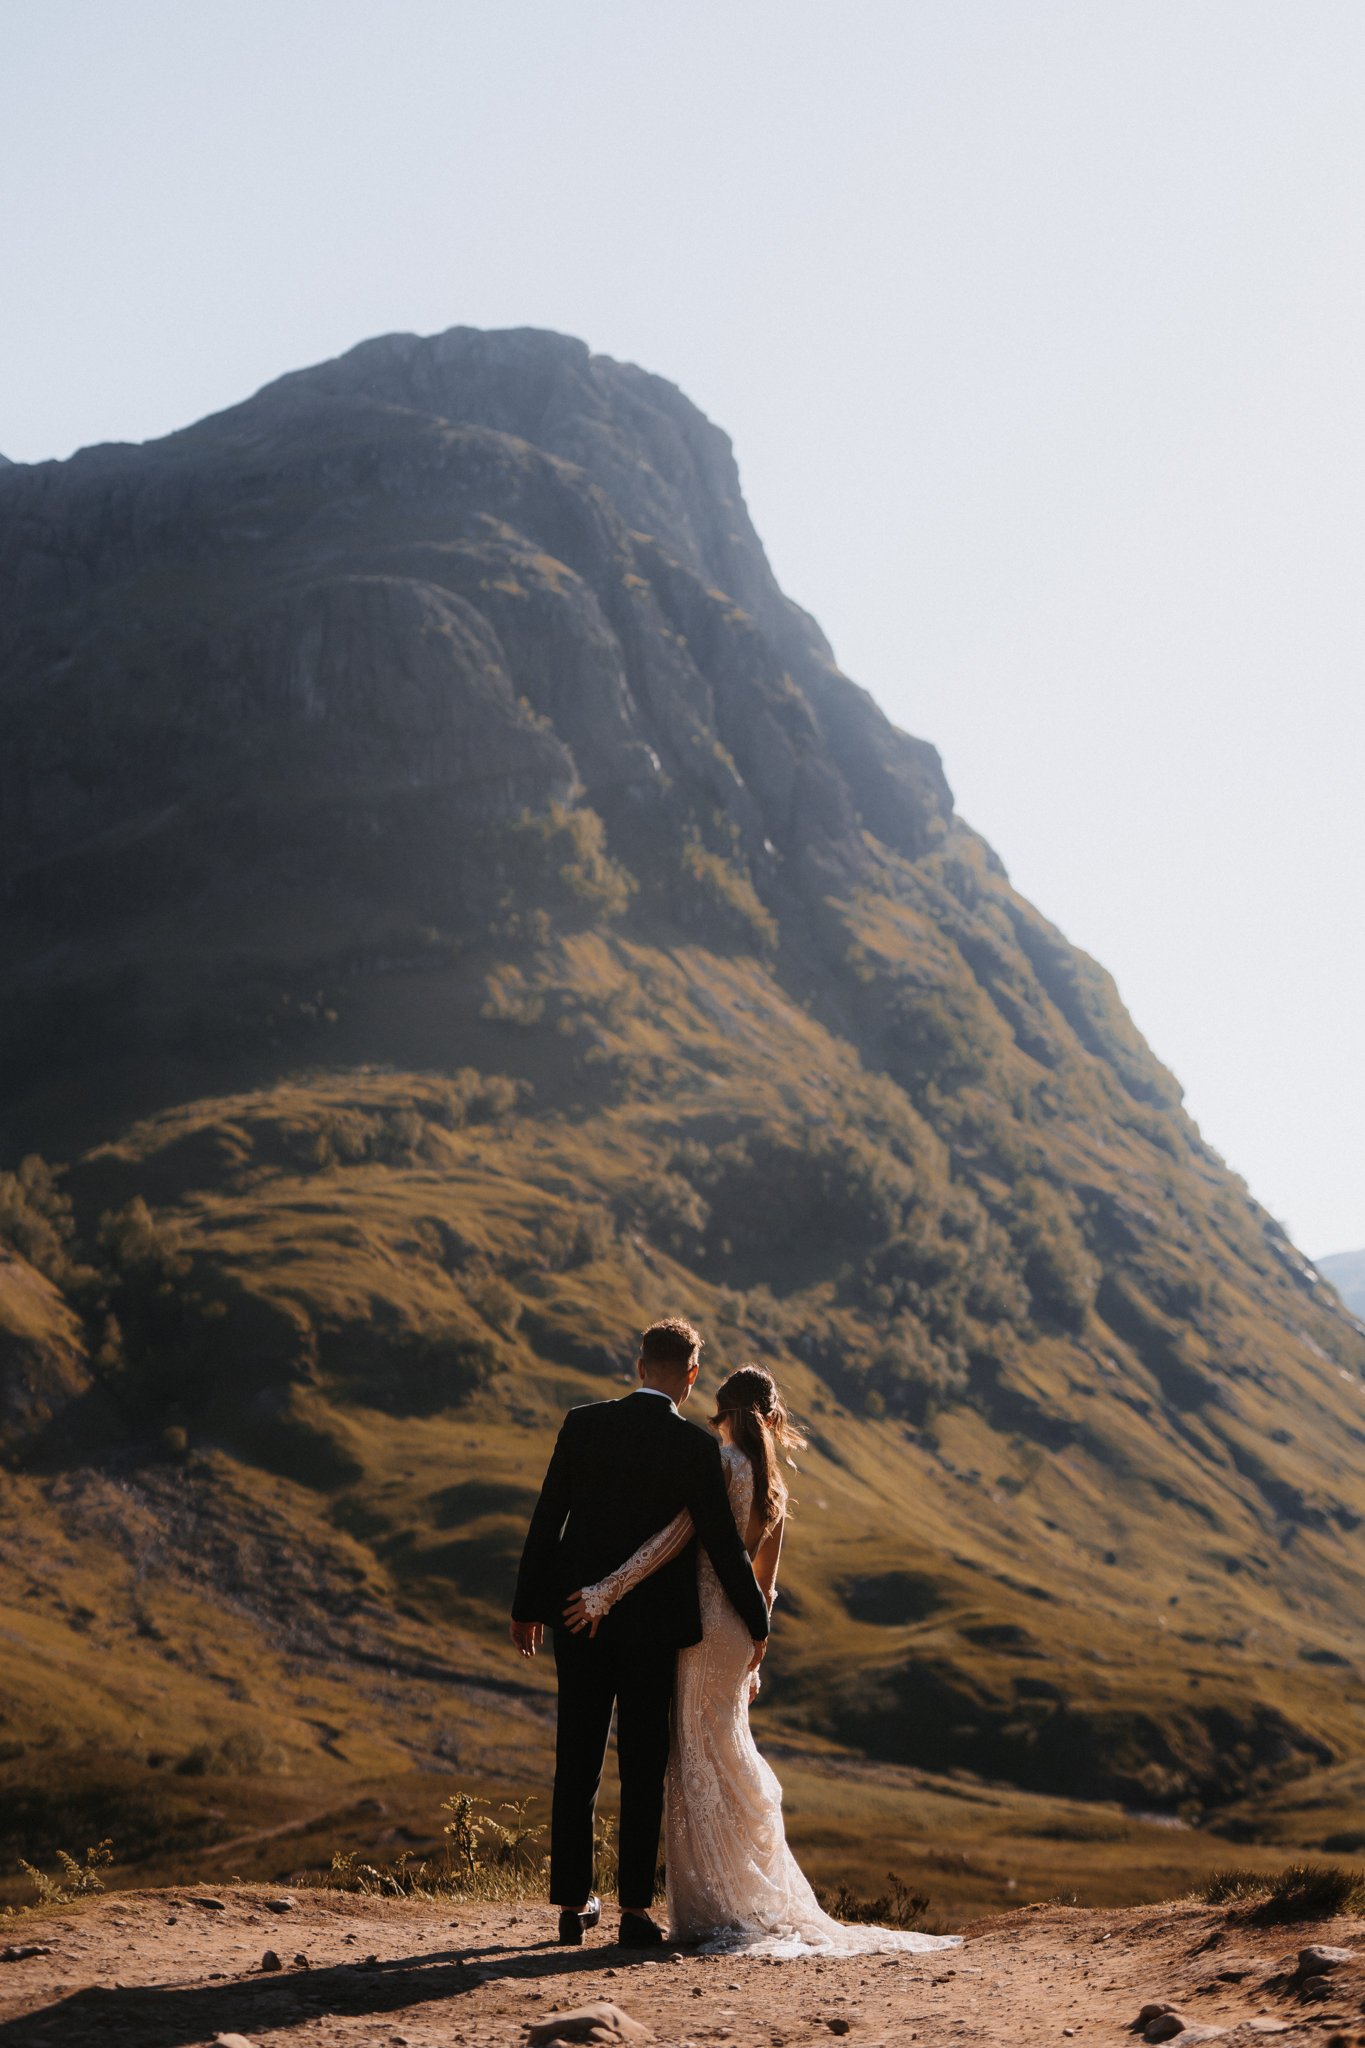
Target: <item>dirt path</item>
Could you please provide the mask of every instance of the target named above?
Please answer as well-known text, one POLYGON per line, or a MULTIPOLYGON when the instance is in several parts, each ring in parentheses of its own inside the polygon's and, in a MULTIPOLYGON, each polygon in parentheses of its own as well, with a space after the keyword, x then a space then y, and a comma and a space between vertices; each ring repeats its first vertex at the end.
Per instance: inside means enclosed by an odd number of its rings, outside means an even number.
POLYGON ((1186 2021, 1177 2046, 1220 2037, 1231 2048, 1266 2042, 1357 2044, 1365 1989, 1365 1920, 1339 1920, 1303 1928, 1258 1928, 1236 1913, 1186 1905, 1103 1911, 1036 1906, 977 1925, 962 1950, 922 1956, 777 1963, 669 1955, 641 1959, 611 1946, 610 1926, 578 1951, 548 1945, 548 1908, 457 1907, 233 1885, 110 1895, 81 1910, 20 1917, 0 1924, 0 2048, 84 2048, 85 2043, 144 2048, 207 2048, 221 2036, 238 2036, 254 2048, 453 2048, 522 2048, 530 2024, 596 2000, 612 2001, 672 2048, 799 2048, 847 2037, 851 2048, 956 2048, 956 2044, 1131 2043, 1130 2023, 1146 2001, 1171 2003, 1186 2021), (1306 1997, 1307 1981, 1293 1977, 1300 1947, 1314 1941, 1360 1950, 1320 1980, 1326 1995, 1306 1997), (262 1971, 265 1951, 275 1950, 283 1967, 262 1971))

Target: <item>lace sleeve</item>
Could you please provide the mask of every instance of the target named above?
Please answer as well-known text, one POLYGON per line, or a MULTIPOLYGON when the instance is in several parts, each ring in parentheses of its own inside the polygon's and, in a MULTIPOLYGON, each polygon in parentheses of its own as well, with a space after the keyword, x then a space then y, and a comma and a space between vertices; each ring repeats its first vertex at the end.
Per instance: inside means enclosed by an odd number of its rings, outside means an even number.
POLYGON ((582 1589, 582 1599, 588 1614, 595 1619, 604 1617, 617 1602, 636 1585, 682 1552, 692 1540, 695 1532, 691 1513, 684 1508, 671 1522, 640 1546, 626 1562, 602 1580, 582 1589))

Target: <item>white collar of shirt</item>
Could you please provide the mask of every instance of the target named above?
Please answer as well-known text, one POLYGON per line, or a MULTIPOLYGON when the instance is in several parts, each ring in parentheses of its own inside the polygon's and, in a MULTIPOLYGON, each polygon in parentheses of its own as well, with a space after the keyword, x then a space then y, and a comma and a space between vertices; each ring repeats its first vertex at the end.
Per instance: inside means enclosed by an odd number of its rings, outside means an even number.
POLYGON ((664 1399, 673 1410, 677 1413, 676 1404, 672 1398, 660 1389, 647 1386, 641 1386, 633 1391, 650 1395, 664 1399))

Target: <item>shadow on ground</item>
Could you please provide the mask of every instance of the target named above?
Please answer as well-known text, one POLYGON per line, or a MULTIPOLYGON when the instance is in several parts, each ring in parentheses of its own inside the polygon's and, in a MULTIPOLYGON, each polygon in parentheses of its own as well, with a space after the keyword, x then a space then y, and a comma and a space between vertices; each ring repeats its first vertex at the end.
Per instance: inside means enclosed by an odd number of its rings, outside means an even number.
POLYGON ((184 2048, 229 2031, 246 2034, 290 2027, 311 2019, 393 2013, 460 1997, 498 1978, 532 1983, 601 1972, 606 1963, 618 1971, 660 1960, 660 1951, 641 1954, 599 1947, 572 1953, 547 1943, 524 1948, 502 1945, 264 1975, 186 1986, 87 1987, 23 2017, 0 2024, 0 2048, 80 2048, 80 2044, 130 2038, 141 2048, 184 2048))

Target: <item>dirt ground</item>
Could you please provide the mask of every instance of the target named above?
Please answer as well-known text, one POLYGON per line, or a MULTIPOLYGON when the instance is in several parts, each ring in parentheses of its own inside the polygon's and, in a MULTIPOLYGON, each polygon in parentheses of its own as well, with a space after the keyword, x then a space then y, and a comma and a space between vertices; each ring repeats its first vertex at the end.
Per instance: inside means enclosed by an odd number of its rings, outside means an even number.
POLYGON ((1183 1904, 1105 1911, 1037 1905, 967 1927, 963 1949, 926 1955, 780 1962, 626 1952, 613 1946, 611 1919, 579 1950, 555 1947, 549 1908, 444 1905, 255 1886, 198 1887, 107 1895, 78 1909, 17 1916, 0 1923, 0 2048, 82 2048, 87 2042, 141 2048, 205 2048, 228 2036, 230 2048, 325 2044, 346 2048, 522 2048, 533 2024, 597 2000, 611 2001, 671 2048, 799 2048, 847 2036, 851 2048, 1062 2042, 1125 2044, 1140 2007, 1149 2002, 1174 2005, 1185 2022, 1180 2045, 1220 2037, 1232 2048, 1281 2037, 1292 2043, 1358 2042, 1365 1990, 1365 1920, 1345 1919, 1294 1928, 1258 1928, 1243 1912, 1183 1904), (1360 1951, 1316 1982, 1296 1975, 1299 1948, 1314 1941, 1360 1951), (268 1950, 282 1967, 261 1968, 268 1950))

